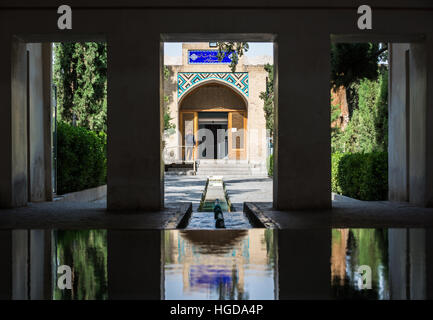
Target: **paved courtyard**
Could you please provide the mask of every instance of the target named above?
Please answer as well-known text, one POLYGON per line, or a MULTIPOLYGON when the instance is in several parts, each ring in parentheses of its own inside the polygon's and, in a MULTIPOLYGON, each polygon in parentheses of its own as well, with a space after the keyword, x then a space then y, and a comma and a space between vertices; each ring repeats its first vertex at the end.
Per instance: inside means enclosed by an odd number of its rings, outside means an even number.
MULTIPOLYGON (((243 202, 272 202, 272 178, 248 176, 242 176, 230 177, 223 177, 230 200, 235 207, 236 211, 243 211, 243 202)), ((165 178, 165 202, 192 202, 193 206, 193 211, 196 211, 200 203, 201 198, 206 182, 207 178, 202 176, 183 176, 167 175, 165 178)))

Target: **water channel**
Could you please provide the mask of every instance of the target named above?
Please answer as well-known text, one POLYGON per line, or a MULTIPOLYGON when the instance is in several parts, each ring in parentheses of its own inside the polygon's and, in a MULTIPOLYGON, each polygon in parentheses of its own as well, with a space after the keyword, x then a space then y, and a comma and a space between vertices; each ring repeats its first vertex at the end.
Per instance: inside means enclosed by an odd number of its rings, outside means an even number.
POLYGON ((208 178, 202 195, 202 199, 198 210, 193 212, 188 222, 186 229, 213 229, 222 228, 217 226, 214 214, 214 210, 216 202, 221 207, 224 224, 224 229, 248 229, 253 227, 253 226, 244 212, 236 212, 232 206, 231 207, 230 199, 227 193, 223 177, 219 176, 212 176, 208 178))

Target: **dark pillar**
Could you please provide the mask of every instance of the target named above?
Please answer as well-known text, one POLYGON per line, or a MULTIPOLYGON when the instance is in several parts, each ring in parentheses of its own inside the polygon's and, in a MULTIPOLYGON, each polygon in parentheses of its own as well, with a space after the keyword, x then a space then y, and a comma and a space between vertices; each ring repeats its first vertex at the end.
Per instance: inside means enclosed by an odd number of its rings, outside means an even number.
POLYGON ((162 277, 161 270, 161 231, 155 230, 138 231, 122 230, 108 230, 108 285, 109 299, 152 299, 156 300, 161 299, 161 281, 162 277))

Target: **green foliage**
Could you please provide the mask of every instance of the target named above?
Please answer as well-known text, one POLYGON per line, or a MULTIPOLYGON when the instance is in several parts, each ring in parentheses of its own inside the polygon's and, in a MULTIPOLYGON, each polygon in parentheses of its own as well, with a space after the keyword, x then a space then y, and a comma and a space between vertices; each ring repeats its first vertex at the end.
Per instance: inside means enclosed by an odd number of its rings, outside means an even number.
POLYGON ((56 43, 54 46, 54 74, 53 81, 57 88, 57 93, 58 115, 59 119, 67 123, 76 125, 94 131, 107 131, 107 47, 105 43, 85 42, 87 43, 56 43))
POLYGON ((375 80, 378 75, 378 61, 383 58, 383 54, 387 49, 386 47, 382 47, 378 44, 370 43, 337 43, 331 45, 331 88, 337 88, 341 86, 348 88, 352 82, 357 82, 365 78, 371 80, 375 80))
POLYGON ((333 98, 331 98, 331 123, 339 119, 338 118, 340 117, 341 113, 340 105, 338 104, 333 104, 333 98))
POLYGON ((72 231, 60 230, 56 232, 56 261, 61 265, 67 265, 71 266, 73 273, 73 279, 72 290, 60 290, 56 284, 53 297, 57 300, 93 300, 108 299, 107 252, 107 230, 88 230, 72 231))
POLYGON ((379 79, 374 81, 365 79, 361 80, 357 86, 358 106, 353 112, 352 116, 344 131, 337 129, 332 131, 331 135, 332 141, 332 152, 350 152, 354 153, 363 152, 386 152, 388 145, 388 104, 387 100, 388 94, 388 70, 382 69, 379 79))
POLYGON ((274 161, 273 160, 273 154, 272 154, 268 157, 267 162, 268 176, 271 177, 273 176, 274 161))
POLYGON ((266 127, 269 131, 271 136, 273 136, 274 130, 274 69, 273 65, 266 64, 264 68, 268 72, 268 76, 266 79, 266 92, 261 92, 259 97, 264 101, 264 110, 266 123, 266 127))
POLYGON ((339 175, 338 167, 341 159, 345 154, 341 153, 333 153, 331 156, 331 173, 332 171, 331 180, 331 186, 332 192, 338 193, 339 194, 343 194, 343 193, 339 184, 339 179, 338 181, 339 175))
POLYGON ((388 229, 368 229, 362 228, 360 229, 349 229, 347 240, 344 244, 341 243, 343 229, 332 229, 332 244, 333 248, 343 245, 346 249, 345 255, 339 256, 333 252, 333 258, 343 259, 346 272, 346 276, 342 284, 338 276, 334 275, 331 284, 334 297, 338 299, 372 299, 376 300, 381 298, 381 291, 387 292, 389 290, 388 277, 388 229), (366 290, 359 290, 356 276, 359 265, 367 265, 371 267, 372 271, 372 289, 366 290))
POLYGON ((332 155, 332 191, 350 197, 361 200, 386 200, 388 189, 388 157, 386 152, 372 152, 370 153, 350 153, 342 154, 336 153, 332 155))
MULTIPOLYGON (((176 125, 170 121, 174 120, 173 119, 170 115, 170 110, 168 105, 170 100, 169 96, 164 96, 164 116, 163 114, 164 122, 164 131, 168 130, 173 132, 176 127, 176 125)), ((168 80, 171 74, 169 68, 165 65, 163 70, 164 74, 164 80, 168 80)))
POLYGON ((243 56, 243 54, 249 50, 249 46, 247 42, 217 42, 218 48, 218 57, 219 61, 223 60, 225 56, 232 54, 231 59, 230 67, 232 72, 235 72, 236 70, 237 65, 239 61, 239 58, 243 56))
POLYGON ((72 126, 64 122, 58 122, 57 139, 58 143, 57 158, 58 175, 57 180, 57 193, 61 194, 78 191, 106 184, 106 172, 107 168, 106 147, 107 139, 106 134, 102 132, 97 134, 84 128, 72 126))

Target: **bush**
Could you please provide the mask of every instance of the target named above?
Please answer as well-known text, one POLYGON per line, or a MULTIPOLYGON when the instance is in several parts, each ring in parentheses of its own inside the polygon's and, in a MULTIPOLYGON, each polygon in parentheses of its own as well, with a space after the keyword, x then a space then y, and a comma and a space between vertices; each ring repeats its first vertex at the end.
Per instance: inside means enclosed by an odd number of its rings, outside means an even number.
POLYGON ((365 79, 360 81, 360 83, 348 89, 348 93, 352 90, 356 92, 357 97, 356 106, 351 113, 350 121, 343 131, 337 128, 332 132, 332 152, 355 153, 365 152, 369 153, 374 152, 386 152, 388 144, 388 72, 384 69, 380 75, 379 79, 374 81, 365 79))
POLYGON ((343 153, 333 153, 331 157, 331 163, 332 167, 331 169, 332 173, 331 178, 331 187, 333 192, 340 194, 342 194, 342 191, 338 182, 338 166, 341 159, 344 155, 343 153))
POLYGON ((361 200, 386 200, 388 191, 388 157, 386 152, 373 152, 371 153, 348 153, 344 154, 340 153, 336 153, 332 155, 332 191, 350 197, 361 200))
POLYGON ((63 194, 78 191, 106 184, 106 169, 107 165, 106 152, 106 134, 102 133, 98 134, 80 127, 76 127, 60 121, 57 128, 57 143, 58 147, 57 154, 57 194, 63 194))
POLYGON ((268 158, 267 162, 268 176, 271 177, 273 176, 273 167, 274 163, 273 158, 273 154, 271 154, 268 158))

